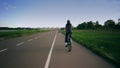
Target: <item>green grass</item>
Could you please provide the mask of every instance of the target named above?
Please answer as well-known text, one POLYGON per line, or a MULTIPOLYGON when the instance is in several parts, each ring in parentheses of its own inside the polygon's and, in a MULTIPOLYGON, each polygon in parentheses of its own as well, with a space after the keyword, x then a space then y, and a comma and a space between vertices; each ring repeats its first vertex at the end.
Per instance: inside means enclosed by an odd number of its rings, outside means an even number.
POLYGON ((98 30, 100 31, 94 30, 73 30, 72 37, 75 41, 81 44, 91 50, 99 55, 100 55, 116 64, 118 64, 119 66, 120 62, 120 52, 119 54, 120 50, 120 31, 102 31, 98 30))
POLYGON ((7 39, 12 38, 19 37, 27 35, 29 35, 40 32, 44 32, 48 30, 16 30, 18 31, 13 31, 9 32, 11 31, 7 32, 0 32, 0 38, 3 39, 7 39))
POLYGON ((120 64, 120 53, 119 55, 120 49, 120 32, 112 31, 97 31, 93 30, 95 31, 91 30, 83 30, 77 31, 78 30, 74 31, 73 32, 72 36, 74 40, 82 44, 93 51, 111 60, 119 64, 120 64))

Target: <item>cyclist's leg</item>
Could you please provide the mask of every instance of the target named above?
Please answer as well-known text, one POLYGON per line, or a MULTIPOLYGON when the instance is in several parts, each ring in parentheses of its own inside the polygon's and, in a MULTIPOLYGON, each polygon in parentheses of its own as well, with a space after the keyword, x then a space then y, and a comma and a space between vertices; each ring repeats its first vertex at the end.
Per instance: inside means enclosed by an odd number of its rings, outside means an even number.
POLYGON ((70 42, 72 42, 72 32, 70 35, 70 42))
POLYGON ((68 33, 66 31, 65 42, 66 47, 67 47, 68 39, 67 41, 68 37, 68 33))
POLYGON ((67 42, 67 34, 66 32, 65 38, 65 42, 67 42))
POLYGON ((72 34, 68 33, 67 41, 70 46, 70 35, 72 34))
POLYGON ((68 37, 69 33, 66 33, 65 40, 65 42, 68 42, 68 37))

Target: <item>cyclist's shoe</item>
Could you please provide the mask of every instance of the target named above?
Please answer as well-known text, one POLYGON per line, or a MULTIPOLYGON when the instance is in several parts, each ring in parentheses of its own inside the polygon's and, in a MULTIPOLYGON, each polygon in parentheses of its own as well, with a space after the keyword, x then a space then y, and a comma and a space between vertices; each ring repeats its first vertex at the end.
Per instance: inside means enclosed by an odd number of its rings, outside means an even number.
POLYGON ((65 47, 67 47, 67 43, 65 43, 65 47))
POLYGON ((72 38, 70 41, 72 42, 72 38))

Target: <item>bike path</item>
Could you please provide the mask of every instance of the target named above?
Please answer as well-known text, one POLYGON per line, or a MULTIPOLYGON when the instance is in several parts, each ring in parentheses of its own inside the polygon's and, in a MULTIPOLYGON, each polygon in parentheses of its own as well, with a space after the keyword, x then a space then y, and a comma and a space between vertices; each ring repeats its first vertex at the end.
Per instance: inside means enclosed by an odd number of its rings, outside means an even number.
POLYGON ((67 52, 64 46, 65 46, 64 41, 64 35, 60 33, 58 33, 56 39, 56 40, 52 54, 50 62, 49 68, 115 68, 114 66, 106 61, 100 57, 96 55, 84 47, 78 44, 73 41, 72 44, 72 50, 71 52, 67 52))

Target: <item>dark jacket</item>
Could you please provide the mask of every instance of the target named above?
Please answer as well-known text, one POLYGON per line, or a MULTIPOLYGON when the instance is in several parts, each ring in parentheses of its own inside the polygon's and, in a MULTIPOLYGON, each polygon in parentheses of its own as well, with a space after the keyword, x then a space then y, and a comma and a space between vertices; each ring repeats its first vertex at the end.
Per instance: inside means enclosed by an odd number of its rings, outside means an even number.
POLYGON ((67 22, 66 27, 66 33, 72 33, 72 26, 69 22, 69 25, 67 22))

